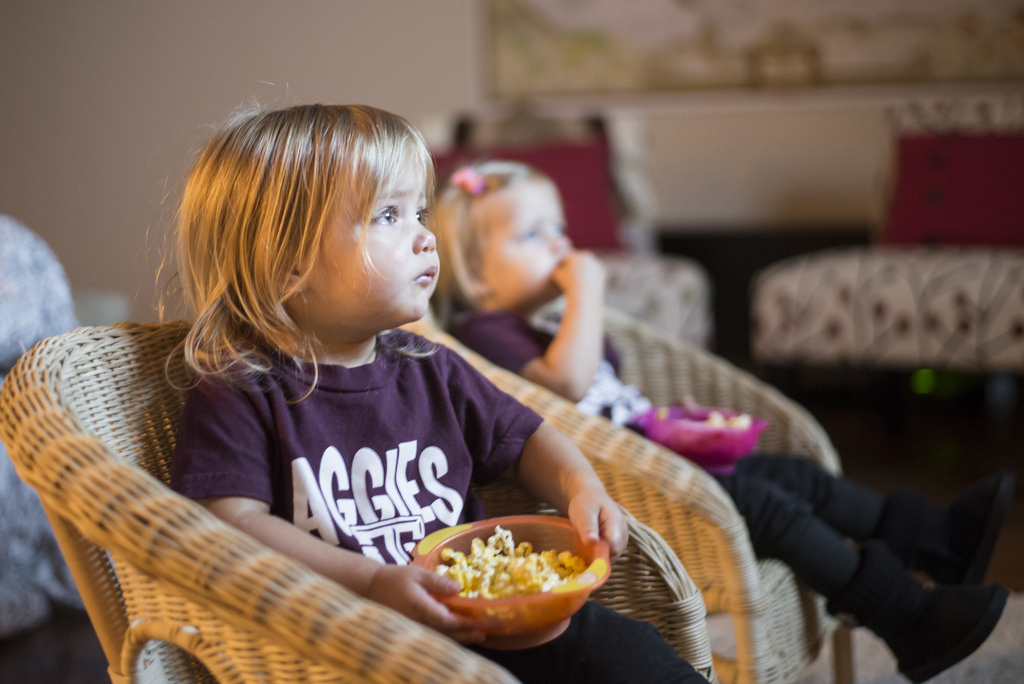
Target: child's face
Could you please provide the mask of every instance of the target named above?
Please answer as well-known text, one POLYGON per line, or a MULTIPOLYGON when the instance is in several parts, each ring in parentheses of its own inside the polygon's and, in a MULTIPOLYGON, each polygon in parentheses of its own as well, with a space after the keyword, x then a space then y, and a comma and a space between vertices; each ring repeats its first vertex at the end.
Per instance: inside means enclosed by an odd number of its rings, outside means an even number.
POLYGON ((488 194, 473 206, 474 220, 485 227, 478 277, 483 291, 483 308, 488 309, 502 309, 528 315, 561 294, 552 277, 555 269, 573 249, 565 233, 565 219, 558 191, 549 181, 530 179, 488 194))
POLYGON ((377 333, 420 319, 425 315, 436 284, 439 266, 435 237, 426 226, 425 178, 417 171, 408 167, 397 179, 393 187, 378 198, 371 220, 365 228, 365 244, 360 248, 361 227, 337 223, 325 233, 312 273, 297 295, 285 303, 286 309, 303 331, 316 336, 327 352, 326 361, 338 363, 346 350, 372 342, 377 333))

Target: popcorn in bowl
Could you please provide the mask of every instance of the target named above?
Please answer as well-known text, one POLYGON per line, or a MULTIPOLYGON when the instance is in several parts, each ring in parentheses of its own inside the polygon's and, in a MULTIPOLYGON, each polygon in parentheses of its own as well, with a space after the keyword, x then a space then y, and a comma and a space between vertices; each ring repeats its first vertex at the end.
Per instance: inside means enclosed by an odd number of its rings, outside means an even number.
POLYGON ((492 535, 485 544, 480 537, 473 537, 469 554, 445 546, 441 551, 441 563, 434 568, 438 573, 455 579, 463 587, 459 595, 474 598, 499 598, 550 591, 582 575, 588 567, 582 558, 568 550, 558 551, 550 549, 534 553, 532 543, 525 541, 515 544, 511 531, 497 524, 492 535))
POLYGON ((498 648, 524 648, 546 642, 562 632, 573 614, 581 608, 592 592, 604 584, 610 573, 608 543, 583 544, 566 518, 542 515, 523 515, 496 518, 444 529, 427 536, 414 549, 412 563, 437 571, 445 565, 444 573, 456 578, 464 588, 463 594, 436 597, 453 611, 477 619, 488 637, 483 645, 498 648))

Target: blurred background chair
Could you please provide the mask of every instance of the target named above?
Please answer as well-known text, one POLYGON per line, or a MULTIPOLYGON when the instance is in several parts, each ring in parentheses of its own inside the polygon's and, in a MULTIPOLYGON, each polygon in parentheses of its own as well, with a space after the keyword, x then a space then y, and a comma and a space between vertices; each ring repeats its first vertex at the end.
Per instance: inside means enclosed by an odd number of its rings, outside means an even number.
MULTIPOLYGON (((41 625, 49 620, 56 606, 82 607, 81 601, 38 497, 17 475, 4 446, 0 442, 0 638, 6 638, 41 625)), ((70 288, 64 271, 55 255, 41 238, 13 217, 0 215, 0 384, 21 354, 39 340, 77 326, 70 288)))
POLYGON ((984 374, 1024 373, 1024 98, 968 99, 905 103, 890 110, 893 164, 875 244, 801 254, 768 266, 751 279, 751 350, 754 361, 763 368, 838 367, 892 371, 935 369, 984 374))
POLYGON ((642 121, 621 117, 609 119, 545 116, 523 109, 491 116, 463 116, 451 121, 424 125, 426 132, 436 131, 431 140, 439 179, 443 179, 461 163, 483 159, 506 159, 527 163, 552 177, 562 196, 569 236, 577 247, 594 251, 603 261, 608 274, 607 303, 679 338, 707 349, 713 341, 712 288, 709 276, 700 264, 688 258, 657 253, 653 246, 654 194, 650 187, 646 161, 647 142, 642 121))
MULTIPOLYGON (((176 494, 166 486, 188 373, 173 354, 188 328, 182 323, 85 327, 42 341, 22 356, 0 390, 0 433, 22 478, 40 494, 107 658, 112 681, 235 682, 267 681, 440 682, 515 681, 507 673, 446 638, 378 604, 362 599, 218 520, 198 504, 176 494)), ((715 681, 701 595, 665 543, 647 527, 630 518, 631 544, 596 598, 659 627, 675 648, 711 681, 715 681)), ((544 509, 505 479, 481 491, 493 515, 544 509)))
MULTIPOLYGON (((428 318, 409 327, 458 351, 494 383, 540 413, 550 423, 571 437, 591 460, 612 497, 665 540, 702 593, 709 614, 732 623, 724 643, 712 643, 715 669, 721 682, 742 683, 793 682, 817 657, 833 633, 836 681, 853 682, 849 630, 826 613, 823 599, 799 584, 790 570, 779 561, 755 557, 744 520, 718 482, 695 464, 625 428, 616 427, 606 419, 585 414, 572 403, 485 360, 442 331, 428 318)), ((761 437, 759 451, 806 455, 834 473, 840 470, 839 458, 822 428, 806 410, 756 378, 709 353, 610 308, 606 311, 606 329, 622 356, 622 379, 641 388, 656 405, 669 405, 689 395, 702 405, 726 407, 766 418, 772 424, 761 437)))

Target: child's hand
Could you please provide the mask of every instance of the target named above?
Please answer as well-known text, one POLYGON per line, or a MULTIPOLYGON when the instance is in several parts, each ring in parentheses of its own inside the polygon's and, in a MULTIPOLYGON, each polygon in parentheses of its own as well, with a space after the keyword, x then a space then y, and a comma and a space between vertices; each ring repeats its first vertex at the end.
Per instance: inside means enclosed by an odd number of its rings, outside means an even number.
POLYGON ((601 489, 584 489, 570 500, 568 510, 569 518, 580 537, 586 544, 602 539, 608 543, 610 553, 613 557, 621 554, 625 549, 628 539, 628 530, 625 518, 619 506, 601 489))
POLYGON ((603 295, 606 277, 605 267, 596 255, 589 251, 573 250, 566 257, 553 271, 552 277, 557 287, 567 295, 583 292, 592 292, 600 295, 599 301, 603 299, 603 295))
POLYGON ((366 597, 385 605, 424 625, 432 628, 461 643, 474 643, 482 641, 485 636, 475 620, 452 612, 432 595, 455 595, 462 589, 456 581, 419 566, 382 565, 373 575, 366 597))
POLYGON ((628 531, 624 514, 618 505, 607 493, 601 481, 579 448, 565 435, 547 423, 543 423, 527 441, 517 465, 517 474, 526 487, 541 499, 550 502, 567 514, 575 530, 584 542, 593 542, 602 539, 607 541, 611 555, 619 555, 624 551, 628 540, 628 531))

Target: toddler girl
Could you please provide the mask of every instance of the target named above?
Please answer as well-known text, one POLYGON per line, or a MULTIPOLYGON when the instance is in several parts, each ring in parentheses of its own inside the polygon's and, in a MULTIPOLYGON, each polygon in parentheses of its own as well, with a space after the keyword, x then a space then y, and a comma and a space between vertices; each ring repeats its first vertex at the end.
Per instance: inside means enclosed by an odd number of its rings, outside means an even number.
MULTIPOLYGON (((732 473, 715 475, 746 520, 755 553, 785 561, 803 582, 826 597, 831 613, 849 613, 886 641, 906 677, 922 682, 965 658, 983 642, 999 620, 1008 595, 1002 587, 979 587, 1012 496, 1013 480, 1009 474, 996 475, 973 486, 948 509, 936 509, 916 493, 900 491, 887 498, 845 479, 833 477, 808 458, 752 455, 740 461, 732 473), (907 572, 908 568, 927 572, 940 586, 924 587, 907 572)), ((494 362, 575 402, 584 410, 605 415, 614 422, 643 430, 635 421, 650 409, 650 403, 638 390, 619 381, 615 368, 617 357, 602 331, 604 272, 595 255, 574 249, 567 238, 559 193, 549 178, 524 164, 494 160, 459 168, 440 190, 437 207, 440 244, 446 266, 434 303, 439 318, 463 343, 494 362), (540 319, 541 310, 564 294, 564 311, 554 325, 540 319)))
POLYGON ((485 484, 511 469, 534 494, 565 511, 583 540, 605 539, 613 552, 622 552, 628 538, 624 518, 579 450, 564 436, 484 379, 457 355, 397 328, 425 315, 438 278, 439 262, 429 216, 433 185, 433 164, 421 135, 403 118, 371 107, 312 105, 238 115, 208 142, 188 177, 180 213, 178 254, 184 290, 196 317, 184 343, 184 356, 195 377, 181 418, 172 471, 172 486, 224 520, 344 586, 477 649, 526 681, 704 681, 650 627, 588 602, 558 638, 521 652, 490 649, 473 620, 450 612, 435 596, 458 593, 458 582, 408 563, 414 545, 433 531, 485 516, 470 484, 485 484))

